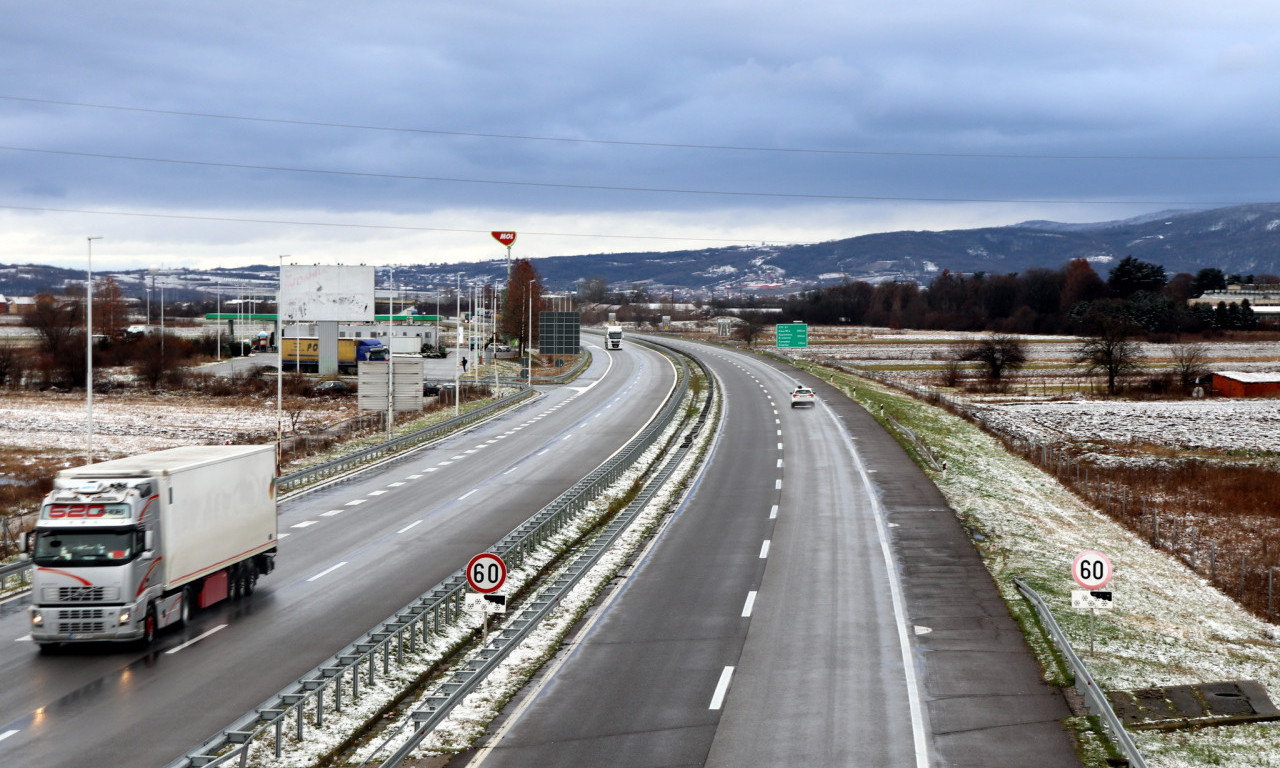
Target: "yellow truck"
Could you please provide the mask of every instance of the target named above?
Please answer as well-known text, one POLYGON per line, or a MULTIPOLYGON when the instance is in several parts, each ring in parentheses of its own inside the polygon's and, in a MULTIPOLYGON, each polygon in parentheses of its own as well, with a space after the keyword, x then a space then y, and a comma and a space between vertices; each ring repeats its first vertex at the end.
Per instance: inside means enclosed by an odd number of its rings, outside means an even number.
MULTIPOLYGON (((338 338, 338 368, 341 373, 356 373, 359 362, 369 360, 385 360, 387 348, 380 340, 372 339, 338 338)), ((296 370, 304 372, 318 372, 319 368, 320 346, 318 337, 304 337, 302 338, 284 338, 281 350, 282 370, 296 370)))

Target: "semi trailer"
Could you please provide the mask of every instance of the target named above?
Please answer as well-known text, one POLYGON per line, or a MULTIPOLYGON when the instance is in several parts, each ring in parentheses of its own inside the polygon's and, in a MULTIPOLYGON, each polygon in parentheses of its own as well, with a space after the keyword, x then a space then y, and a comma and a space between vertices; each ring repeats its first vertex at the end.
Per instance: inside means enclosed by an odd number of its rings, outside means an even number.
POLYGON ((30 616, 31 639, 42 649, 60 644, 99 641, 139 641, 149 645, 158 629, 185 623, 192 610, 253 594, 258 577, 274 570, 277 542, 274 445, 230 446, 187 446, 60 470, 55 477, 53 490, 44 498, 35 527, 23 539, 23 549, 33 562, 30 616))

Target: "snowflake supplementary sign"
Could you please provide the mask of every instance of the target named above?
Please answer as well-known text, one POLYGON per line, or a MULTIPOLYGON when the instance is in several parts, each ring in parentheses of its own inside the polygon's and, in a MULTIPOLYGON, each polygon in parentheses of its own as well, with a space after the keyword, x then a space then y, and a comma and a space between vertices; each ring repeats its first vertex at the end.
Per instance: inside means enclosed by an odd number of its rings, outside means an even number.
POLYGON ((281 265, 279 316, 285 322, 337 321, 342 322, 372 322, 374 318, 374 291, 375 277, 374 266, 281 265))

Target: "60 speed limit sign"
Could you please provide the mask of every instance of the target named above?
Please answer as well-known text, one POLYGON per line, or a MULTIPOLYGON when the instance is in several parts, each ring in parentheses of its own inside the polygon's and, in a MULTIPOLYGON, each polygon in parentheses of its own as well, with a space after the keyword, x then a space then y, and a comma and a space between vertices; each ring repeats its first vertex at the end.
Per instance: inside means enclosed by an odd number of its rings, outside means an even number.
POLYGON ((486 594, 494 592, 501 588, 505 581, 507 574, 507 569, 503 560, 497 555, 490 553, 483 553, 475 556, 469 561, 466 570, 466 577, 470 587, 477 592, 486 594))
POLYGON ((1099 590, 1106 586, 1112 576, 1112 564, 1108 557, 1101 552, 1094 550, 1086 550, 1077 555, 1072 566, 1072 575, 1076 583, 1085 590, 1099 590))

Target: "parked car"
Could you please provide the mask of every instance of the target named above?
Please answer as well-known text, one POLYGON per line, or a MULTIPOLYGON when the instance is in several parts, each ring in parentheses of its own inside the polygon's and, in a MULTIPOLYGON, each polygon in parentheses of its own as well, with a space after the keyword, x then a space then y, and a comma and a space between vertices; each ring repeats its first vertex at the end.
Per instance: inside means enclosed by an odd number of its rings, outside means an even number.
POLYGON ((791 393, 791 407, 803 406, 816 407, 816 396, 812 389, 802 386, 797 386, 791 393))
POLYGON ((345 381, 335 379, 320 382, 313 387, 312 391, 314 396, 327 396, 331 397, 344 396, 352 392, 352 387, 345 381))

